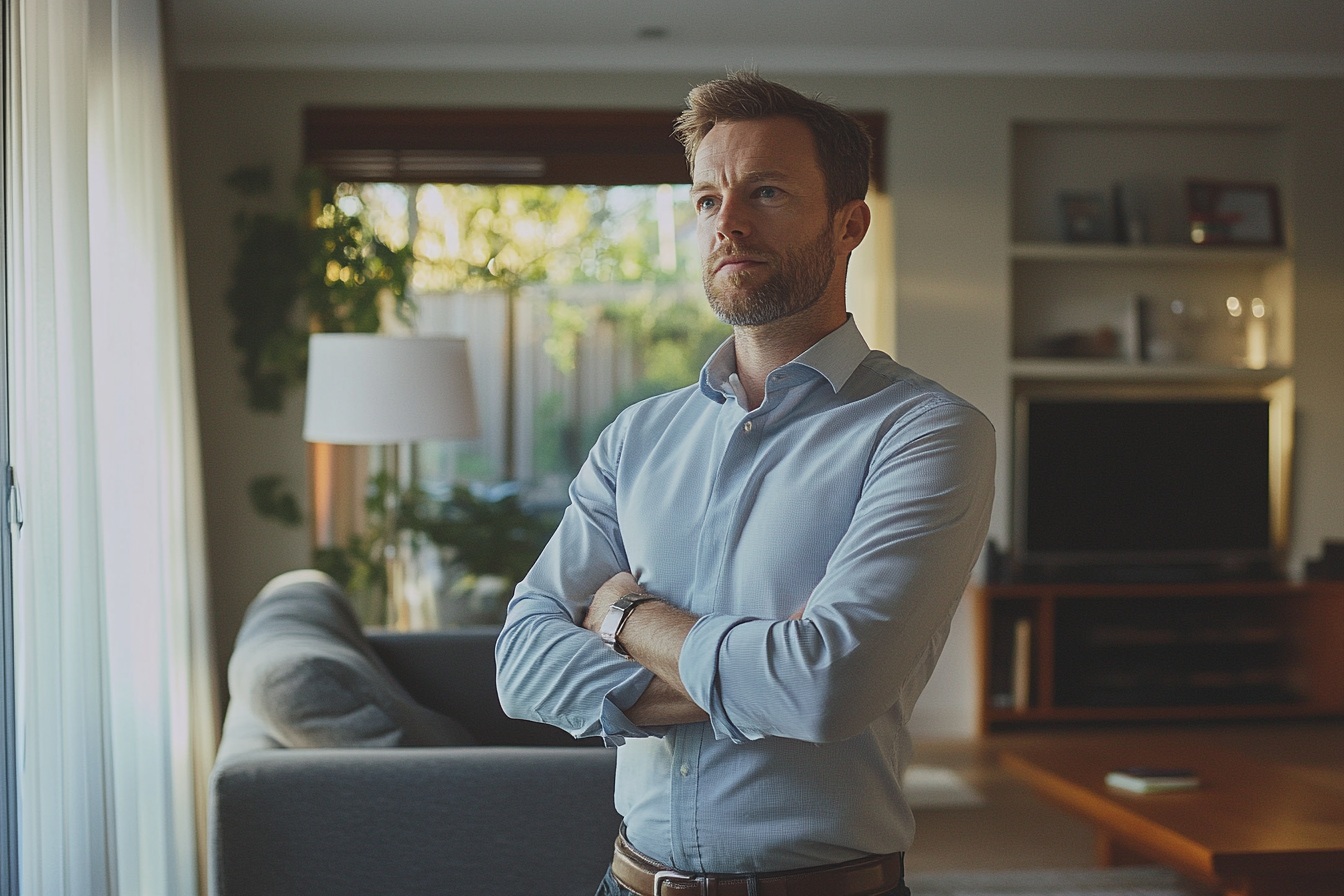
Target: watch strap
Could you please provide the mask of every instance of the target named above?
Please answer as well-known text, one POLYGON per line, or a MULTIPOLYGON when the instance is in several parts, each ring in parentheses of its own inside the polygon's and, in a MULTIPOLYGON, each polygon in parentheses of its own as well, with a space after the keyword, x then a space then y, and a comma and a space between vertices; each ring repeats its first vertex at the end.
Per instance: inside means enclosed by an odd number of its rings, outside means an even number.
POLYGON ((629 655, 620 644, 619 637, 635 607, 656 598, 652 595, 642 592, 632 592, 618 598, 609 609, 601 627, 600 634, 602 641, 620 656, 629 659, 629 655))

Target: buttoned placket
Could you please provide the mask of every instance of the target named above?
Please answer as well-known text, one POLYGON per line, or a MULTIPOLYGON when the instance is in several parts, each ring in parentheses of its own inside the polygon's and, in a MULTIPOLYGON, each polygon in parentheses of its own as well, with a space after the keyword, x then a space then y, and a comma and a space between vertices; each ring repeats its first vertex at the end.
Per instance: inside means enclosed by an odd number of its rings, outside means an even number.
MULTIPOLYGON (((755 473, 755 460, 766 433, 797 405, 806 389, 795 390, 808 380, 805 372, 778 370, 769 375, 761 406, 746 412, 734 401, 719 406, 734 427, 719 462, 697 548, 696 581, 692 591, 692 612, 702 615, 716 611, 719 595, 731 548, 730 533, 738 531, 740 518, 747 509, 741 507, 740 498, 755 473)), ((705 737, 714 737, 708 722, 693 726, 682 726, 669 736, 671 751, 671 851, 675 868, 693 873, 705 873, 697 832, 700 827, 698 794, 701 753, 705 737)))

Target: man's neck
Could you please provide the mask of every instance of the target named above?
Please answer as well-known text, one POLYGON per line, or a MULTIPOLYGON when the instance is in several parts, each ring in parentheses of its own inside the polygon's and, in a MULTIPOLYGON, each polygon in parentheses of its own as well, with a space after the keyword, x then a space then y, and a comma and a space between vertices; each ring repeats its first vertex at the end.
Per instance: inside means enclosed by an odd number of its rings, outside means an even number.
POLYGON ((748 398, 748 411, 758 408, 764 399, 766 379, 772 371, 788 363, 844 324, 848 318, 843 304, 820 303, 782 320, 756 327, 734 327, 734 345, 738 377, 748 398))

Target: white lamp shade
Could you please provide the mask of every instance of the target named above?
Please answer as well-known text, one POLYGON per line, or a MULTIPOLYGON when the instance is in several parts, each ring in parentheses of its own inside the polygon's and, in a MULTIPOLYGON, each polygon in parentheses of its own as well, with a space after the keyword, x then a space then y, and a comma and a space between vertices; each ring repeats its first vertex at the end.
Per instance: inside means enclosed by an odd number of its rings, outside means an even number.
POLYGON ((362 445, 385 444, 440 439, 471 439, 481 435, 470 373, 466 340, 460 338, 433 336, 410 337, 337 333, 310 336, 304 435, 306 441, 362 445))

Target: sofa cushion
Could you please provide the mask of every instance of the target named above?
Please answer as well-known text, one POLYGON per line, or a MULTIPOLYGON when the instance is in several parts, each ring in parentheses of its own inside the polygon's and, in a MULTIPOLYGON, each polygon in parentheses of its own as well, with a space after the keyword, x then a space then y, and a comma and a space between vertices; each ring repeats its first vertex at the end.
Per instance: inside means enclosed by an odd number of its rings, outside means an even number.
POLYGON ((387 670, 367 642, 345 595, 331 578, 315 570, 299 570, 272 579, 253 602, 245 616, 229 666, 228 678, 232 700, 242 700, 267 733, 284 747, 363 747, 475 745, 476 741, 459 723, 416 703, 387 670))

